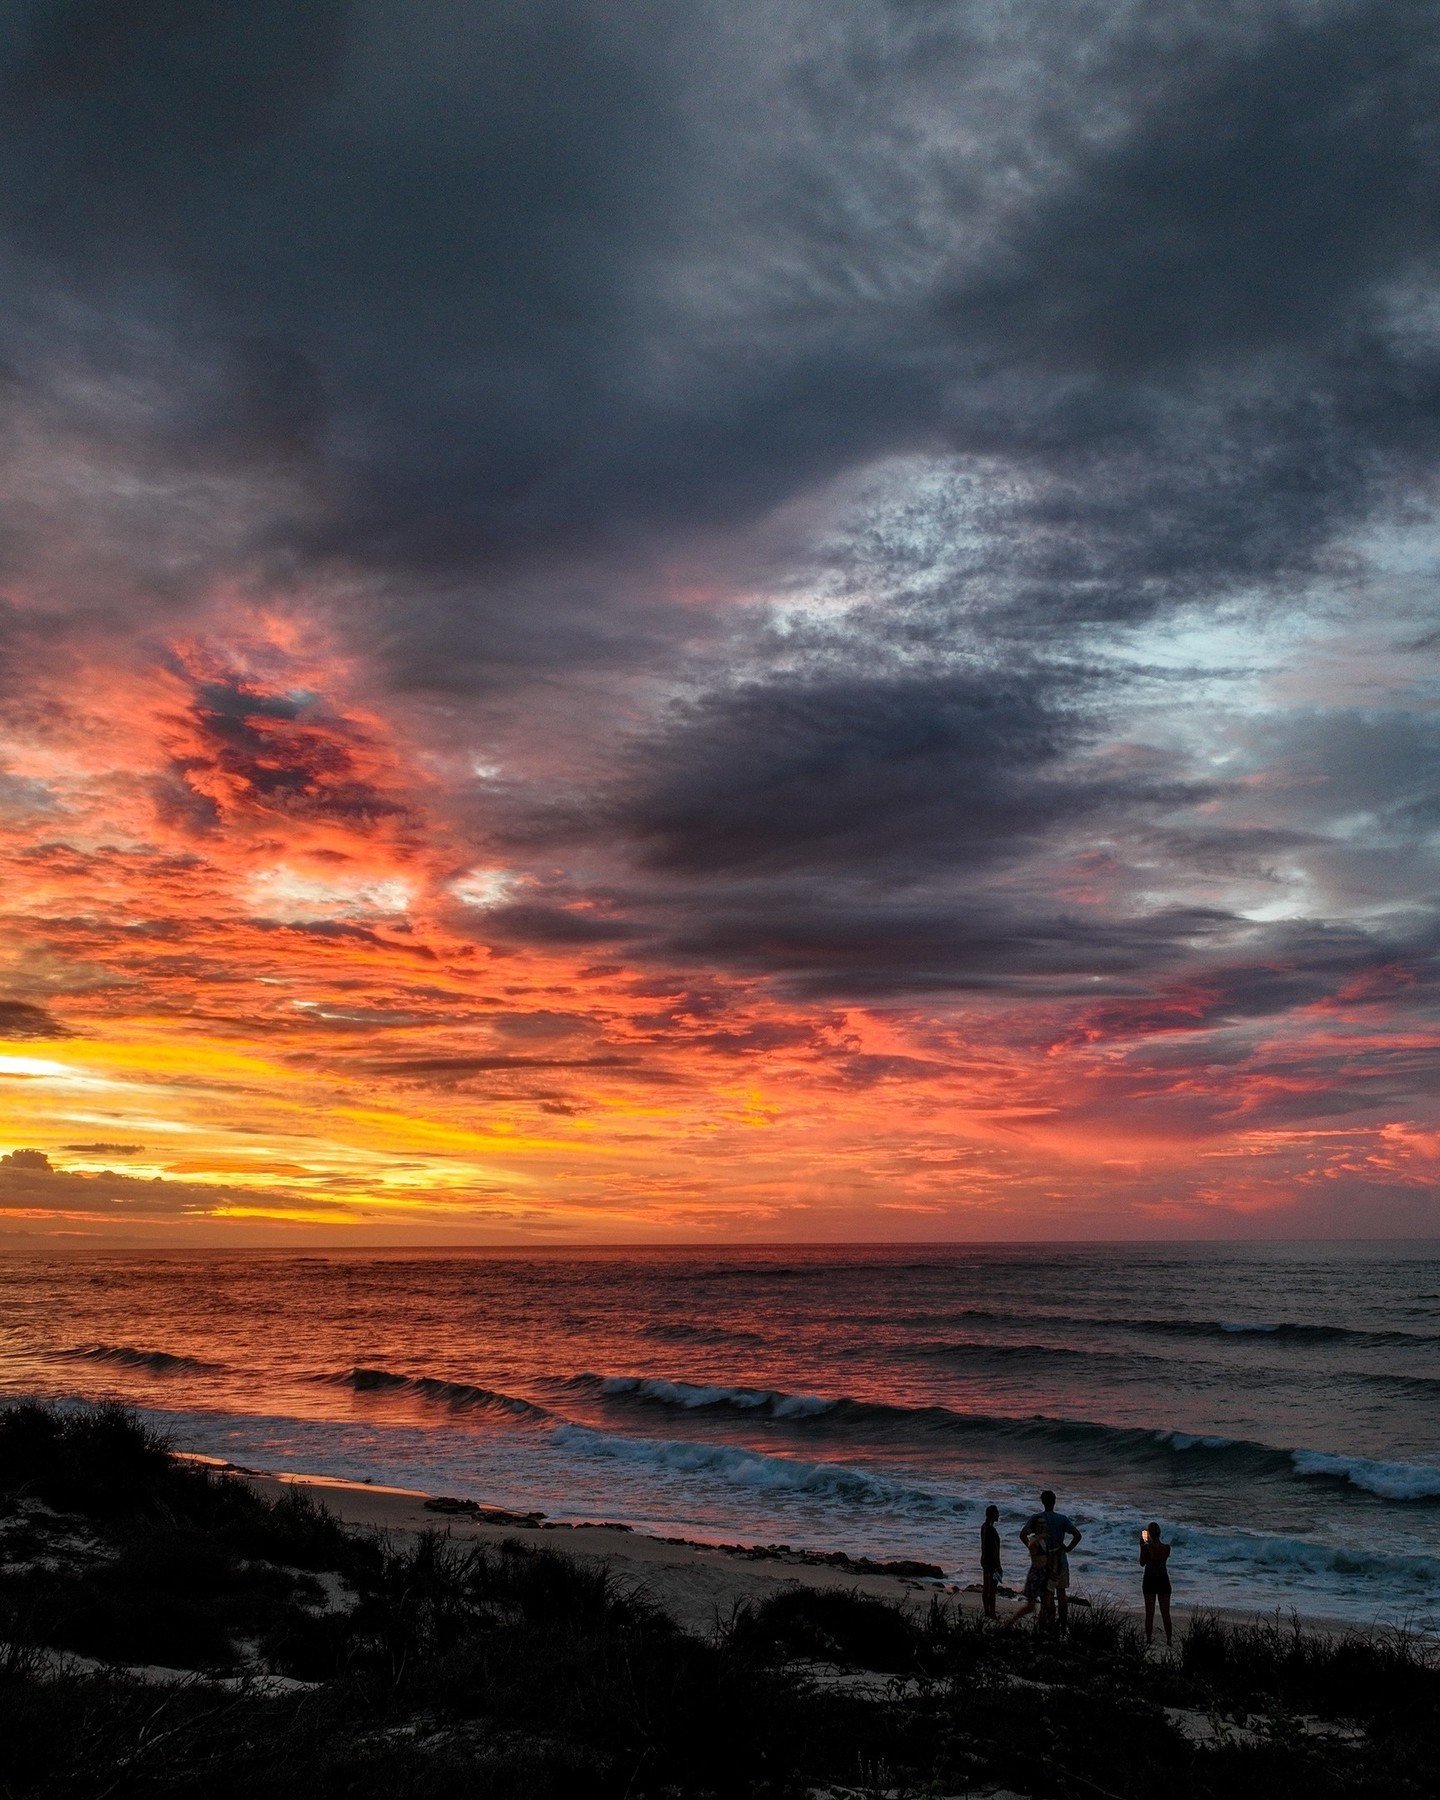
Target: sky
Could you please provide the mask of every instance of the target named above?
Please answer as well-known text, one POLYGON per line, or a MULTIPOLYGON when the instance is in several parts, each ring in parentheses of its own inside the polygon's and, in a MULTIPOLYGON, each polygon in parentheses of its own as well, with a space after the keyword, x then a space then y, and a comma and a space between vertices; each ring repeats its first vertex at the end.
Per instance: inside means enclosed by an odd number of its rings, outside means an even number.
POLYGON ((715 0, 0 0, 0 1242, 15 1247, 1372 1236, 1440 1233, 1440 604, 1439 12, 1429 1, 715 0))

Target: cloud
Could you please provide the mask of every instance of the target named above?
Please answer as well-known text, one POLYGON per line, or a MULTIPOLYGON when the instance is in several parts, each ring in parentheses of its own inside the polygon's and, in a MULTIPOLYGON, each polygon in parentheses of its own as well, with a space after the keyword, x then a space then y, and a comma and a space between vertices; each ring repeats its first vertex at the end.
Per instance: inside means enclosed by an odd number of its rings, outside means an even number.
POLYGON ((47 1154, 38 1150, 21 1148, 0 1156, 0 1170, 15 1175, 31 1175, 48 1176, 54 1173, 47 1154))
POLYGON ((169 784, 159 792, 172 815, 205 832, 249 815, 280 815, 290 820, 338 824, 354 832, 405 816, 405 804, 376 785, 376 746, 356 721, 331 713, 304 691, 276 695, 234 674, 190 675, 191 696, 187 710, 172 720, 169 784))
MULTIPOLYGON (((280 1192, 205 1185, 178 1180, 146 1179, 111 1172, 79 1173, 54 1168, 42 1152, 22 1149, 0 1157, 0 1215, 53 1224, 103 1224, 122 1231, 132 1226, 142 1227, 259 1214, 281 1222, 294 1207, 294 1199, 280 1192)), ((324 1200, 307 1196, 306 1209, 328 1207, 324 1200)), ((331 1209, 338 1223, 343 1217, 343 1208, 336 1202, 331 1209)))
POLYGON ((700 700, 662 737, 638 747, 639 791, 619 813, 649 867, 710 873, 889 864, 899 857, 918 867, 929 861, 977 865, 1002 852, 1018 854, 1026 837, 1067 810, 1085 809, 1081 784, 1050 780, 1080 728, 1062 709, 1056 683, 1010 670, 960 671, 891 680, 855 675, 758 683, 700 700))
MULTIPOLYGON (((256 1096, 307 1080, 315 1132, 376 1136, 372 1170, 432 1133, 462 1160, 593 1115, 594 1087, 644 1082, 664 1127, 632 1119, 605 1141, 734 1172, 791 1112, 853 1137, 856 1192, 941 1178, 874 1162, 868 1087, 928 1120, 945 1079, 963 1093, 929 1169, 964 1167, 1004 1105, 1102 1139, 1117 1108, 1198 1144, 1250 1117, 1273 1126, 1360 1104, 1426 1144, 1435 960, 1436 695, 1429 683, 1440 358, 1435 309, 1440 21, 1416 0, 1209 7, 1022 0, 1005 8, 578 0, 257 2, 243 21, 221 0, 0 0, 0 582, 0 810, 7 1037, 69 1037, 155 1103, 54 1128, 96 1155, 177 1126, 255 1132, 256 1096), (134 1075, 158 1040, 180 1061, 134 1075)), ((561 1187, 590 1165, 572 1144, 534 1179, 561 1187)), ((277 1170, 312 1167, 277 1111, 277 1170)), ((793 1200, 808 1148, 775 1156, 793 1200)), ((325 1180, 367 1181, 337 1148, 325 1180)))
POLYGON ((70 1035, 68 1029, 51 1014, 48 1009, 35 1003, 17 1000, 0 1000, 0 1038, 56 1038, 70 1035))
POLYGON ((1437 248, 1427 96, 1437 48, 1433 12, 1417 4, 1263 7, 1199 20, 1185 7, 1095 17, 1065 6, 1021 6, 1004 35, 965 14, 908 16, 883 3, 783 20, 770 7, 513 5, 271 7, 241 36, 227 8, 150 5, 9 5, 0 16, 11 46, 0 223, 24 258, 6 329, 20 402, 95 439, 109 408, 128 452, 258 482, 249 553, 380 576, 384 640, 416 679, 488 662, 629 653, 677 624, 627 602, 636 564, 671 554, 679 535, 731 528, 874 458, 936 445, 1004 464, 1015 501, 997 509, 978 569, 1032 607, 1111 618, 1303 564, 1392 483, 1419 476, 1433 452, 1434 360, 1403 299, 1437 248), (259 491, 290 464, 291 500, 259 491), (56 361, 90 365, 86 383, 58 378, 56 361))

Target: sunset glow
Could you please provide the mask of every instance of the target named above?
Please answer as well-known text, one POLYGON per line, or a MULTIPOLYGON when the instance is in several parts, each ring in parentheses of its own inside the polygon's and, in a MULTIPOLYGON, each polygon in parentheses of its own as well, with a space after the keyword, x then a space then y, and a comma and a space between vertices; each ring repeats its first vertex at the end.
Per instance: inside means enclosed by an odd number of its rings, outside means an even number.
MULTIPOLYGON (((1434 356, 1434 311, 1406 297, 1420 259, 1401 102, 1391 98, 1393 183, 1375 172, 1340 275, 1323 247, 1275 251, 1264 192, 1244 233, 1208 208, 1216 93, 1250 93, 1219 16, 1165 62, 1169 109, 1094 76, 1105 133, 1058 120, 1052 98, 1088 76, 1059 26, 1000 75, 965 36, 870 47, 865 106, 844 100, 851 53, 784 32, 762 61, 737 30, 694 76, 682 19, 644 39, 580 32, 533 86, 474 33, 417 40, 394 67, 360 30, 195 51, 193 115, 166 101, 130 48, 71 81, 61 36, 29 50, 9 146, 4 637, 0 778, 3 932, 0 1236, 51 1245, 1403 1235, 1440 1228, 1435 795, 1439 771, 1432 426, 1416 372, 1434 356), (33 204, 57 140, 90 160, 85 208, 33 204), (1164 169, 1163 204, 1133 171, 1164 169)), ((1358 66, 1317 14, 1306 66, 1331 70, 1322 138, 1390 65, 1358 66)), ((1262 120, 1243 141, 1259 169, 1277 163, 1262 120)), ((1292 170, 1285 205, 1321 204, 1292 170)))

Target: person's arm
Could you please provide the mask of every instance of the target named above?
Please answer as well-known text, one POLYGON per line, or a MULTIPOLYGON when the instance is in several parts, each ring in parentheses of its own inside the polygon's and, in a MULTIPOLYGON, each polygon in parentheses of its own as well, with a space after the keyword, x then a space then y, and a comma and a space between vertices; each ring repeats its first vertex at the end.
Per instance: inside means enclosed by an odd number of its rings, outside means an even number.
POLYGON ((1018 1533, 1019 1540, 1025 1545, 1028 1551, 1030 1539, 1036 1521, 1032 1518, 1023 1525, 1018 1533))
POLYGON ((1068 1527, 1068 1540, 1063 1547, 1067 1554, 1075 1549, 1082 1540, 1082 1533, 1071 1523, 1068 1527))

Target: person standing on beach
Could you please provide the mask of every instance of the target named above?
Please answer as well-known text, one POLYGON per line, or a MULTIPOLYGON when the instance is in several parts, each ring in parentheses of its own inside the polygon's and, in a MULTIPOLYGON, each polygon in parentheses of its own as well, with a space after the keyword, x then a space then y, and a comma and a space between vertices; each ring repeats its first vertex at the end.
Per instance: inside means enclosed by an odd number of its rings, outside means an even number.
POLYGON ((987 1506, 980 1534, 980 1555, 982 1579, 982 1604, 984 1616, 996 1619, 996 1598, 998 1585, 1003 1576, 999 1535, 996 1523, 999 1517, 999 1508, 992 1504, 987 1506))
POLYGON ((1171 1546, 1163 1541, 1159 1525, 1152 1521, 1141 1533, 1139 1560, 1142 1567, 1142 1590, 1145 1606, 1145 1633, 1148 1646, 1153 1640, 1155 1606, 1158 1600, 1167 1647, 1173 1643, 1170 1609, 1171 1583, 1168 1568, 1171 1546))
POLYGON ((1042 1539, 1049 1562, 1049 1579, 1046 1586, 1044 1611, 1048 1611, 1052 1598, 1058 1606, 1058 1621, 1063 1631, 1068 1622, 1069 1553, 1081 1542, 1082 1534, 1067 1517, 1056 1512, 1056 1494, 1046 1489, 1040 1496, 1042 1510, 1028 1520, 1019 1533, 1020 1539, 1033 1554, 1032 1541, 1037 1535, 1042 1539))

